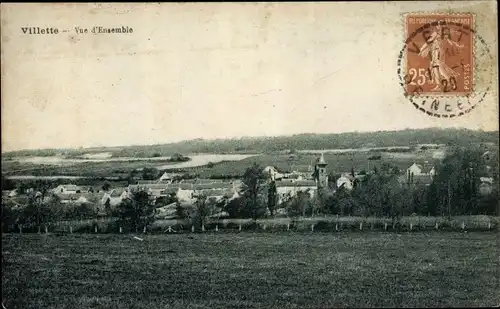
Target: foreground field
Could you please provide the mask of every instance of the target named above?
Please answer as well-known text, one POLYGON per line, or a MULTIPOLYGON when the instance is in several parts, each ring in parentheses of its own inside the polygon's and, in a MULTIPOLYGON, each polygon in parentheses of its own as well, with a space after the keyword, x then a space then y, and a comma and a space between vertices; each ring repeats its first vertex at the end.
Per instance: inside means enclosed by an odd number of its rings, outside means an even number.
POLYGON ((129 235, 74 235, 64 236, 3 234, 2 239, 3 276, 3 301, 6 308, 296 308, 344 307, 489 306, 500 304, 500 261, 499 234, 490 232, 476 233, 453 233, 441 232, 402 234, 375 232, 361 233, 316 234, 270 233, 154 235, 144 236, 144 241, 135 240, 129 235))

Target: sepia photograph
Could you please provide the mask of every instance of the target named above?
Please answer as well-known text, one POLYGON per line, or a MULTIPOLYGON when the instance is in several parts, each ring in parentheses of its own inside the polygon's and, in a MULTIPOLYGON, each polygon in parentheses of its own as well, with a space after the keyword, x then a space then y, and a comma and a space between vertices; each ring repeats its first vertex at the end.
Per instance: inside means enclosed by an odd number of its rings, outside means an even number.
POLYGON ((465 1, 98 3, 0 3, 1 71, 2 309, 138 308, 401 308, 500 307, 500 227, 498 53, 498 12, 495 0, 465 1))

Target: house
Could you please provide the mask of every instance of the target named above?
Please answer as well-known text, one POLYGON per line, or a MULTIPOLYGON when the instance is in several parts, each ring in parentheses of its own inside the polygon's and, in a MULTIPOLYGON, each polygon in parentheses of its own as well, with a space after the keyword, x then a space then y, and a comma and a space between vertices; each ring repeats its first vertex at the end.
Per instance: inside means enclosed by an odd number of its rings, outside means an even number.
POLYGON ((278 204, 285 202, 288 198, 293 197, 297 195, 299 191, 302 192, 309 192, 310 197, 314 197, 318 189, 317 182, 313 180, 304 180, 300 181, 290 180, 285 180, 281 181, 276 181, 276 190, 278 198, 278 204))
POLYGON ((89 200, 86 198, 88 197, 86 197, 82 195, 82 196, 79 197, 75 202, 76 204, 80 204, 89 203, 89 200))
POLYGON ((8 193, 8 197, 14 197, 18 195, 18 190, 16 189, 14 190, 13 190, 8 193))
POLYGON ((164 172, 162 176, 159 178, 157 182, 160 183, 171 183, 176 179, 182 177, 182 175, 180 174, 174 173, 170 173, 164 172))
POLYGON ((194 193, 194 186, 193 184, 185 183, 187 184, 181 183, 178 188, 176 196, 180 202, 192 202, 195 200, 194 193))
POLYGON ((416 186, 428 186, 433 183, 433 178, 431 175, 427 174, 428 175, 425 174, 421 175, 417 175, 412 177, 410 184, 416 186))
POLYGON ((117 188, 110 191, 106 192, 105 192, 101 199, 101 204, 105 205, 109 199, 109 201, 110 206, 116 206, 120 204, 123 200, 129 197, 129 191, 125 188, 117 188))
POLYGON ((225 198, 227 199, 231 199, 238 195, 239 187, 233 182, 216 182, 218 183, 204 184, 194 184, 192 188, 193 190, 192 196, 194 197, 201 195, 205 195, 209 199, 215 199, 217 202, 225 198))
POLYGON ((480 177, 479 193, 484 196, 487 195, 491 194, 493 191, 494 184, 494 180, 493 177, 480 177))
POLYGON ((426 163, 420 164, 414 163, 406 170, 405 177, 404 181, 399 180, 400 183, 410 185, 422 185, 427 186, 431 184, 436 174, 436 168, 431 164, 426 163))
POLYGON ((493 177, 480 177, 480 182, 482 183, 486 183, 492 185, 494 180, 493 177))
POLYGON ((342 176, 337 179, 336 184, 337 188, 343 188, 348 190, 352 190, 354 186, 354 177, 351 176, 353 175, 347 174, 343 174, 342 176))
POLYGON ((51 191, 54 193, 59 194, 59 193, 66 194, 73 194, 80 193, 81 191, 81 190, 78 186, 71 184, 67 184, 69 185, 60 185, 51 191))
POLYGON ((413 174, 415 176, 424 175, 428 175, 432 177, 434 177, 436 173, 436 169, 435 169, 434 165, 428 164, 427 162, 423 164, 420 164, 414 163, 407 169, 406 173, 407 177, 409 177, 413 174))
POLYGON ((55 194, 59 199, 61 204, 74 204, 80 197, 81 196, 76 194, 70 193, 55 193, 55 194))
POLYGON ((162 196, 162 192, 168 187, 168 184, 162 184, 155 183, 151 184, 143 184, 129 185, 128 189, 126 189, 130 192, 134 192, 140 190, 145 191, 152 195, 156 197, 162 196))
POLYGON ((271 180, 278 180, 283 179, 285 175, 280 173, 279 172, 277 168, 273 166, 268 166, 264 168, 263 172, 269 176, 271 180))
POLYGON ((339 188, 343 188, 348 190, 352 190, 356 185, 361 183, 362 181, 366 176, 366 174, 359 174, 355 173, 353 177, 352 172, 345 172, 340 174, 342 175, 337 179, 336 183, 336 187, 339 188))

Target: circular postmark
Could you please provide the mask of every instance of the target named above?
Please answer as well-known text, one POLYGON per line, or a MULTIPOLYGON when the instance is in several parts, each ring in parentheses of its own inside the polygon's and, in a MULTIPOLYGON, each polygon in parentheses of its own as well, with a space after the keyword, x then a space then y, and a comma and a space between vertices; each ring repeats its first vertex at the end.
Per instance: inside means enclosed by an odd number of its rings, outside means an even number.
POLYGON ((461 116, 468 113, 484 100, 492 86, 494 78, 494 60, 489 47, 473 28, 473 14, 455 15, 421 15, 408 15, 405 20, 406 36, 404 45, 398 56, 398 75, 400 84, 406 97, 415 108, 428 115, 440 118, 451 118, 461 116))

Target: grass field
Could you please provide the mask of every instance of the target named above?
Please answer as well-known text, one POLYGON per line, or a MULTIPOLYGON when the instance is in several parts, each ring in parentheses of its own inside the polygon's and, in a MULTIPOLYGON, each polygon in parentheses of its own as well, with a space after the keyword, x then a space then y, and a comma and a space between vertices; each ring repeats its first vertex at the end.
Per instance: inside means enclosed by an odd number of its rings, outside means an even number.
MULTIPOLYGON (((422 162, 427 161, 436 163, 432 156, 432 151, 424 151, 426 152, 398 153, 355 152, 349 153, 327 153, 323 156, 328 164, 327 170, 335 173, 348 172, 353 168, 357 171, 363 170, 367 171, 371 170, 375 167, 380 168, 383 162, 389 163, 398 167, 403 170, 407 168, 415 162, 422 162), (381 156, 381 160, 369 160, 367 159, 376 154, 381 156)), ((314 165, 315 160, 318 158, 318 154, 304 153, 298 153, 292 160, 288 154, 265 154, 236 161, 216 163, 212 168, 206 166, 193 168, 188 170, 197 173, 203 178, 207 178, 213 175, 243 175, 245 169, 255 163, 259 164, 263 167, 268 166, 274 166, 283 171, 299 171, 304 172, 308 171, 309 165, 314 165)))
POLYGON ((3 303, 7 308, 286 308, 367 307, 403 307, 490 306, 500 304, 500 259, 499 234, 490 232, 473 233, 432 232, 428 233, 366 233, 277 233, 146 235, 143 242, 135 240, 129 235, 74 235, 64 236, 3 234, 2 239, 3 270, 2 275, 3 303))

